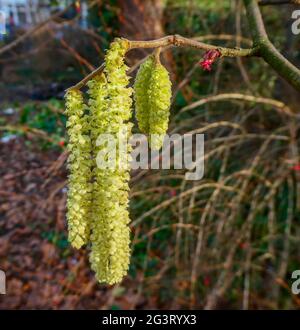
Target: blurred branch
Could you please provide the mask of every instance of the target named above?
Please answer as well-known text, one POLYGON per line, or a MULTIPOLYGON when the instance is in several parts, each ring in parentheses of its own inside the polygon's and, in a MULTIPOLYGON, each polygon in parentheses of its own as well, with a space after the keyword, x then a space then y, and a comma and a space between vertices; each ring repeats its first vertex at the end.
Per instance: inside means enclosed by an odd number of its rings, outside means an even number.
POLYGON ((261 6, 270 5, 277 5, 292 4, 296 4, 300 5, 300 0, 261 0, 263 1, 259 1, 259 5, 261 6))
MULTIPOLYGON (((64 38, 60 38, 59 40, 61 44, 80 64, 83 64, 91 71, 95 70, 95 67, 86 59, 82 56, 72 47, 68 44, 64 38)), ((54 32, 49 29, 48 30, 49 34, 54 38, 55 38, 54 32)))
MULTIPOLYGON (((243 6, 242 1, 237 1, 235 9, 236 13, 235 15, 236 35, 236 44, 239 48, 241 45, 241 36, 242 34, 241 21, 243 6)), ((242 58, 238 57, 237 56, 236 60, 242 77, 249 90, 255 95, 255 91, 254 91, 247 71, 243 63, 242 58)))
POLYGON ((0 55, 12 49, 34 34, 49 23, 59 17, 63 14, 70 8, 72 4, 71 4, 61 11, 58 12, 54 14, 44 21, 35 26, 10 43, 0 48, 0 55))
MULTIPOLYGON (((74 4, 72 1, 71 3, 62 10, 55 13, 48 18, 44 21, 38 24, 32 28, 10 43, 0 48, 0 55, 14 48, 24 41, 28 38, 31 37, 37 32, 48 24, 57 19, 68 11, 74 4)), ((91 8, 100 1, 99 0, 95 0, 90 3, 89 2, 88 8, 91 8)), ((75 18, 77 20, 80 15, 77 15, 75 18)), ((87 30, 84 31, 91 34, 91 32, 87 32, 87 30)), ((72 20, 68 22, 72 22, 74 20, 72 20)), ((100 36, 97 37, 100 38, 100 36)))
POLYGON ((257 103, 270 105, 286 114, 291 116, 295 116, 295 115, 292 111, 287 105, 282 102, 273 99, 253 96, 251 95, 242 94, 238 93, 224 93, 222 94, 214 95, 202 98, 200 100, 190 104, 181 109, 178 115, 186 111, 191 110, 205 104, 209 102, 212 102, 228 100, 238 100, 257 103))
POLYGON ((252 34, 254 45, 258 50, 259 55, 281 76, 288 82, 297 90, 300 91, 300 70, 285 58, 275 47, 269 39, 265 29, 263 21, 260 10, 258 4, 256 0, 244 0, 244 2, 249 22, 250 30, 252 34))

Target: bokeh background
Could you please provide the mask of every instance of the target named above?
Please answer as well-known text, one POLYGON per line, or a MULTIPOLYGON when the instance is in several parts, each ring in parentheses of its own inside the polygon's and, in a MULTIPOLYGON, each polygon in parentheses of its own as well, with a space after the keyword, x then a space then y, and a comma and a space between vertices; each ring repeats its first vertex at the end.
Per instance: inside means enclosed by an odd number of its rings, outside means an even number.
MULTIPOLYGON (((7 295, 0 295, 0 308, 17 309, 236 309, 300 309, 300 297, 291 293, 291 273, 300 267, 300 198, 299 117, 287 112, 299 112, 300 95, 284 82, 259 58, 221 58, 210 73, 204 72, 198 64, 204 53, 198 50, 169 48, 162 53, 162 60, 170 72, 173 85, 173 96, 169 132, 184 133, 191 132, 205 133, 205 175, 201 181, 185 181, 183 170, 146 170, 133 172, 131 182, 132 256, 129 275, 120 285, 111 287, 97 284, 88 264, 88 249, 74 250, 68 245, 65 220, 67 187, 65 118, 63 97, 65 89, 77 82, 102 63, 105 50, 114 37, 121 36, 137 40, 146 40, 176 33, 202 41, 230 47, 251 47, 251 40, 242 0, 158 0, 20 1, 0 1, 0 10, 6 13, 6 34, 0 34, 0 266, 7 274, 7 295)), ((291 14, 295 6, 262 6, 262 12, 269 36, 279 50, 295 64, 300 67, 300 37, 291 33, 291 14)), ((129 52, 127 60, 133 78, 140 62, 149 53, 148 49, 129 52)))

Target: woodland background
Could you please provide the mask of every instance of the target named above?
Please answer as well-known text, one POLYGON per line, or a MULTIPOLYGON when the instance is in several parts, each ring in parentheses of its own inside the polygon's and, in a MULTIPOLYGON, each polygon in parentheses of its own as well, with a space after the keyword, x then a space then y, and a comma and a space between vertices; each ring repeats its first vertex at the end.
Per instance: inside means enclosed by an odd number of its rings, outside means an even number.
MULTIPOLYGON (((184 181, 184 171, 134 171, 131 179, 132 257, 129 275, 119 286, 98 285, 88 265, 88 250, 74 251, 67 242, 65 214, 66 196, 66 138, 63 94, 65 89, 80 80, 103 61, 104 52, 114 37, 123 36, 135 40, 147 40, 174 33, 225 46, 251 47, 250 31, 241 1, 177 0, 119 0, 102 1, 88 1, 88 28, 83 28, 80 23, 80 13, 75 10, 75 2, 58 15, 55 10, 51 19, 30 29, 15 28, 12 34, 0 42, 2 47, 15 40, 21 41, 0 56, 0 268, 7 274, 7 295, 0 297, 0 309, 186 309, 190 308, 253 309, 300 309, 300 298, 291 293, 291 273, 300 267, 300 211, 299 118, 283 111, 282 102, 295 112, 299 111, 300 95, 277 76, 271 68, 259 58, 222 58, 215 63, 212 72, 204 72, 198 64, 204 52, 188 49, 169 49, 163 53, 163 61, 171 73, 174 94, 169 132, 185 133, 196 130, 205 133, 205 176, 201 181, 184 181), (261 97, 282 103, 263 104, 261 97), (221 189, 224 181, 232 190, 221 189), (26 38, 18 40, 26 32, 26 38), (238 100, 232 93, 239 94, 238 100)), ((296 65, 300 66, 300 36, 293 35, 291 31, 293 5, 265 6, 261 8, 269 37, 279 50, 296 65)), ((129 52, 128 61, 134 78, 137 65, 150 51, 137 50, 129 52)))

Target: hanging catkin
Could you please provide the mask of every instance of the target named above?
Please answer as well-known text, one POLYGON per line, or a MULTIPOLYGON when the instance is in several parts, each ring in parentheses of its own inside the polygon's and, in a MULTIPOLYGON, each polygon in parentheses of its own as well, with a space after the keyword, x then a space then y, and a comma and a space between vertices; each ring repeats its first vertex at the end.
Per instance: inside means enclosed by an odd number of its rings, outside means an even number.
POLYGON ((170 111, 171 93, 171 83, 168 72, 164 66, 160 62, 158 58, 151 55, 141 66, 137 74, 134 86, 135 94, 135 101, 136 115, 139 127, 142 132, 149 135, 150 145, 151 149, 157 150, 161 148, 163 143, 164 137, 167 131, 170 111))
POLYGON ((135 79, 134 88, 135 107, 135 111, 136 117, 140 131, 146 134, 149 134, 149 111, 150 113, 149 104, 148 91, 149 87, 149 83, 151 76, 154 64, 154 56, 150 55, 146 60, 146 61, 142 63, 138 71, 135 79))
POLYGON ((131 116, 131 99, 132 89, 127 87, 130 78, 126 75, 127 68, 123 61, 128 46, 127 42, 121 39, 117 39, 111 45, 106 55, 104 74, 89 82, 91 121, 93 148, 96 153, 103 151, 104 145, 96 146, 96 139, 103 134, 111 134, 117 146, 116 161, 116 168, 100 168, 95 166, 94 170, 93 199, 93 215, 91 240, 92 244, 90 257, 91 267, 95 271, 98 281, 112 284, 120 282, 128 270, 130 257, 130 237, 128 204, 129 158, 124 157, 119 152, 122 148, 118 139, 120 133, 127 131, 125 139, 125 156, 131 151, 128 142, 132 124, 128 122, 131 116))
POLYGON ((151 149, 157 150, 161 148, 163 143, 164 137, 167 132, 170 112, 171 96, 171 83, 168 72, 164 66, 156 59, 151 75, 149 83, 148 95, 149 99, 149 129, 150 143, 151 149))
MULTIPOLYGON (((88 82, 89 103, 89 113, 84 104, 82 95, 79 91, 71 90, 66 95, 67 128, 69 136, 69 142, 68 147, 70 154, 68 161, 69 174, 68 209, 68 217, 69 240, 74 247, 79 248, 90 240, 91 243, 90 263, 99 282, 111 284, 120 282, 127 273, 130 259, 130 243, 129 216, 128 207, 130 146, 128 142, 131 135, 132 123, 130 124, 132 100, 132 88, 128 88, 129 78, 126 73, 127 67, 124 62, 124 58, 129 46, 129 42, 123 39, 116 39, 111 45, 106 54, 104 71, 88 82), (98 156, 111 151, 107 143, 98 142, 104 137, 109 135, 115 144, 115 165, 99 166, 98 156)), ((151 55, 141 67, 137 76, 135 84, 135 98, 137 117, 141 131, 149 135, 151 147, 157 149, 161 148, 164 136, 167 130, 171 95, 171 84, 167 70, 162 66, 157 57, 151 55)))
POLYGON ((88 242, 90 226, 91 188, 91 144, 89 136, 89 127, 88 118, 85 112, 85 108, 82 95, 79 91, 69 91, 66 95, 66 101, 67 129, 69 140, 67 147, 70 154, 68 160, 69 177, 68 178, 69 184, 67 204, 68 238, 73 247, 79 248, 88 242))

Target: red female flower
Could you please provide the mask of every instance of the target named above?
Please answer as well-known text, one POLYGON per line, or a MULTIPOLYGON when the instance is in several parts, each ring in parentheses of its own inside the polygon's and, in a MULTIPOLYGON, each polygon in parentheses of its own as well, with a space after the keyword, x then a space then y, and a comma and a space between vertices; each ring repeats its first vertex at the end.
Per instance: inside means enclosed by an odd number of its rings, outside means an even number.
POLYGON ((300 164, 297 164, 293 166, 292 169, 292 170, 296 171, 300 171, 300 164))
POLYGON ((211 277, 209 276, 205 276, 203 280, 203 283, 205 287, 209 287, 211 283, 211 277))
POLYGON ((200 66, 204 69, 202 70, 211 71, 212 67, 212 65, 216 60, 217 58, 221 56, 221 52, 217 49, 213 49, 206 52, 203 57, 203 60, 199 62, 200 66))
POLYGON ((173 197, 175 197, 177 195, 177 191, 174 189, 173 188, 170 192, 170 196, 173 197))

